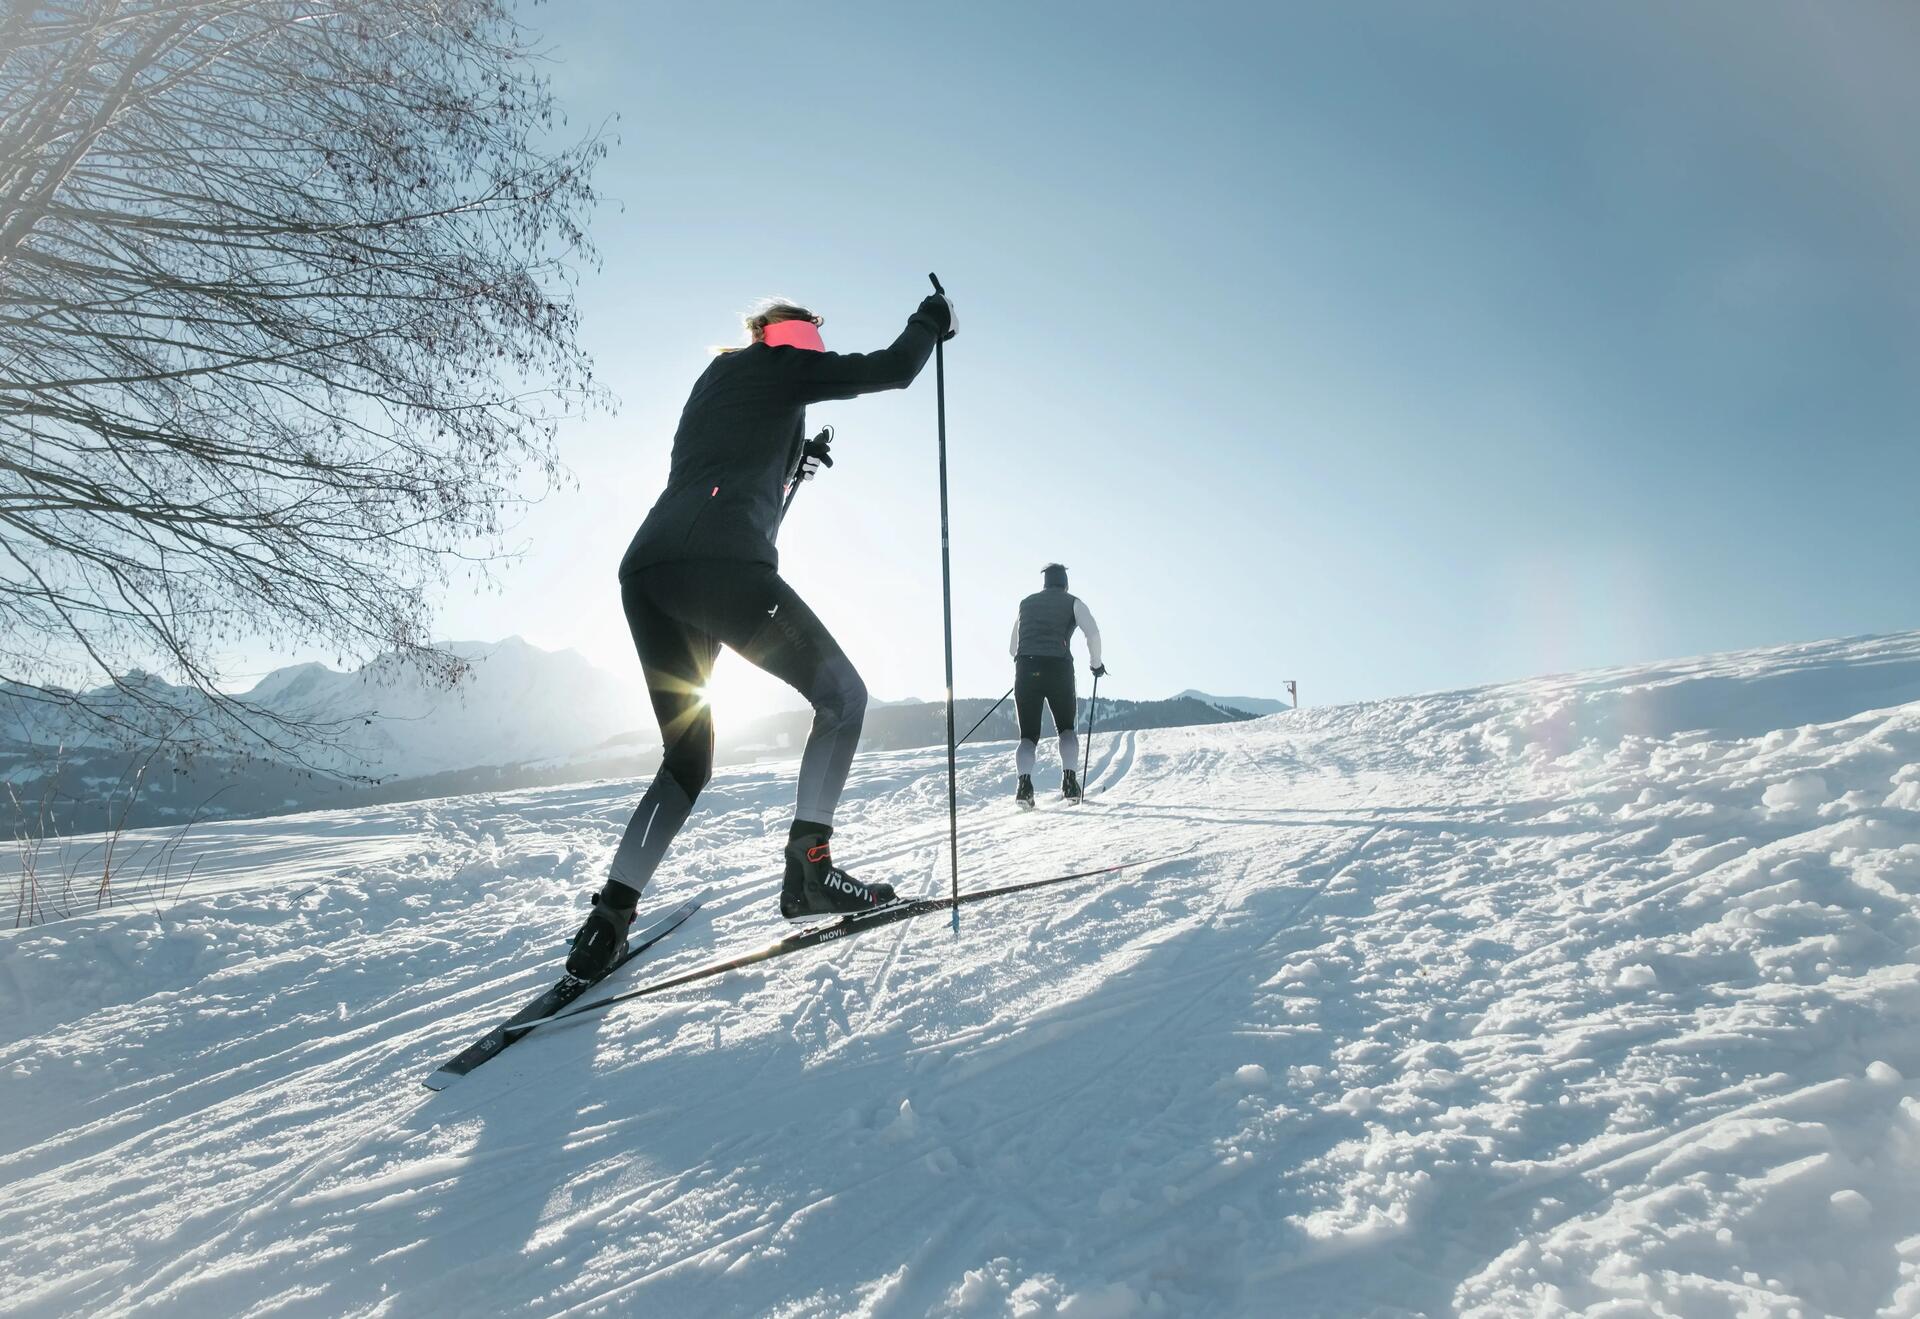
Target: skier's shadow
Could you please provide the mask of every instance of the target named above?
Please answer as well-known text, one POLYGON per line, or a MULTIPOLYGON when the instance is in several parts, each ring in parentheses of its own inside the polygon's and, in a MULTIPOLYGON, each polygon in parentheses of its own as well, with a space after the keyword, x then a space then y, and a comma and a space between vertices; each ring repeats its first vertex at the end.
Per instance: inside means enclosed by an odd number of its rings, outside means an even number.
POLYGON ((633 1047, 619 1041, 635 1024, 603 1017, 571 1026, 549 1028, 549 1038, 529 1038, 440 1094, 433 1095, 342 1171, 343 1187, 315 1200, 304 1228, 322 1238, 339 1234, 351 1245, 350 1268, 328 1271, 324 1304, 331 1313, 384 1304, 387 1315, 486 1313, 532 1306, 535 1310, 592 1298, 591 1290, 569 1294, 575 1281, 591 1288, 596 1255, 655 1233, 648 1208, 669 1203, 704 1165, 674 1162, 665 1176, 628 1141, 633 1131, 672 1106, 670 1101, 623 1109, 619 1102, 636 1094, 633 1085, 606 1086, 603 1071, 622 1067, 658 1040, 672 1040, 692 1003, 649 1014, 633 1047))

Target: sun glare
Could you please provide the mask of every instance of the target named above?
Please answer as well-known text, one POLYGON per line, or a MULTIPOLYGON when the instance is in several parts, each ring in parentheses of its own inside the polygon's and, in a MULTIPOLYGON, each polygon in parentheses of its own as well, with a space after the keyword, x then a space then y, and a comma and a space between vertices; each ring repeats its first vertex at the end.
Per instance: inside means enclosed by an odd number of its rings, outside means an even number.
POLYGON ((729 729, 738 730, 754 721, 779 711, 803 706, 801 699, 783 683, 757 669, 730 652, 722 652, 707 681, 694 692, 704 707, 712 710, 716 722, 729 729))

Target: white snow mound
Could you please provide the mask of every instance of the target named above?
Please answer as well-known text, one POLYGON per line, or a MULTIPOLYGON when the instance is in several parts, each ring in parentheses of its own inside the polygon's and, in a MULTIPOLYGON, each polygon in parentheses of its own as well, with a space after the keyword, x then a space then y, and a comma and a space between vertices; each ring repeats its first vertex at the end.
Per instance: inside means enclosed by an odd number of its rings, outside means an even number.
MULTIPOLYGON (((598 785, 212 826, 187 893, 0 935, 0 1295, 17 1315, 779 1314, 784 1315, 1916 1315, 1920 1302, 1920 875, 1920 633, 1715 657, 1096 740, 1087 805, 1013 812, 1010 746, 962 751, 963 884, 982 886, 1124 860, 1150 862, 1111 876, 966 907, 957 940, 943 917, 921 918, 536 1034, 438 1096, 419 1079, 549 980, 637 794, 637 784, 598 785)), ((677 972, 776 936, 777 857, 791 796, 791 764, 721 772, 647 903, 712 888, 710 904, 619 983, 677 972)), ((943 751, 864 757, 837 825, 838 859, 912 893, 945 891, 943 751)))

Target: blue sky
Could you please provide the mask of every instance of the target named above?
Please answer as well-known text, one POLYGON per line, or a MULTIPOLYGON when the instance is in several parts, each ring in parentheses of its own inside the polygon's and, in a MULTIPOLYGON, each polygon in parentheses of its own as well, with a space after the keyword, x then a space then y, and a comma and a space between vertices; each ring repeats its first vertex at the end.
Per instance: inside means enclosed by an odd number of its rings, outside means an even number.
MULTIPOLYGON (((948 363, 958 688, 991 696, 1011 681, 1003 644, 1014 603, 1058 557, 1103 624, 1116 694, 1148 698, 1185 687, 1272 696, 1292 677, 1315 704, 1733 647, 1920 626, 1914 491, 1920 490, 1920 173, 1920 10, 1895 4, 1487 5, 642 5, 567 2, 530 9, 574 129, 619 115, 594 230, 605 264, 581 283, 587 342, 622 408, 571 427, 562 452, 581 482, 523 519, 524 556, 495 593, 447 601, 443 632, 575 647, 616 671, 633 666, 613 575, 621 550, 660 487, 675 419, 691 382, 754 296, 782 293, 824 312, 828 347, 863 351, 889 342, 938 269, 961 311, 948 363)), ((784 570, 835 630, 878 696, 937 696, 942 685, 933 373, 906 392, 815 409, 839 429, 838 466, 801 496, 783 541, 784 570)), ((775 696, 736 670, 720 686, 743 716, 775 696)))

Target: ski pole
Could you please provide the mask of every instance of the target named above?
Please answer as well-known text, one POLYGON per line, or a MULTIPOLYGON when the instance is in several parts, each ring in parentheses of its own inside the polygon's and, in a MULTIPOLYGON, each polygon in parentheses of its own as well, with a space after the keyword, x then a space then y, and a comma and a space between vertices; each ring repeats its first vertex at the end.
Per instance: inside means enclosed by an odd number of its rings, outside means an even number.
POLYGON ((1094 677, 1093 689, 1090 701, 1090 711, 1086 745, 1083 749, 1083 770, 1081 778, 1081 799, 1084 803, 1087 790, 1087 769, 1090 762, 1091 744, 1095 721, 1097 717, 1097 704, 1098 686, 1100 675, 1096 673, 1094 677))
POLYGON ((964 745, 987 719, 1012 695, 1014 688, 1010 686, 1006 693, 1000 698, 981 716, 967 733, 958 740, 959 744, 964 745))
MULTIPOLYGON (((803 482, 799 468, 796 468, 788 486, 781 510, 782 523, 803 482)), ((828 424, 802 449, 802 465, 807 455, 807 451, 814 445, 819 445, 823 451, 829 448, 834 434, 834 428, 828 424)))
MULTIPOLYGON (((952 929, 957 937, 959 931, 957 823, 957 750, 954 721, 954 672, 951 608, 950 533, 949 528, 943 338, 936 339, 936 376, 943 588, 943 614, 945 645, 946 710, 949 795, 951 893, 954 903, 952 910, 952 929)), ((930 272, 929 277, 936 294, 944 298, 944 290, 936 275, 930 272)))

